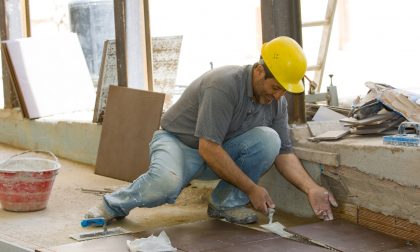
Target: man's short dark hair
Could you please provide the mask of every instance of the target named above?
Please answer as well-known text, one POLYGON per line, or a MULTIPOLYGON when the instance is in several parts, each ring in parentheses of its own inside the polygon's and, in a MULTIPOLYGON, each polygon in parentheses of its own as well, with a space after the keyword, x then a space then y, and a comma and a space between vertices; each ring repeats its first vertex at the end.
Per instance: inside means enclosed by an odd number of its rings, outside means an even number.
POLYGON ((261 57, 258 63, 256 63, 256 65, 260 65, 263 66, 265 73, 265 79, 272 78, 274 78, 274 76, 268 68, 265 63, 263 59, 261 57))

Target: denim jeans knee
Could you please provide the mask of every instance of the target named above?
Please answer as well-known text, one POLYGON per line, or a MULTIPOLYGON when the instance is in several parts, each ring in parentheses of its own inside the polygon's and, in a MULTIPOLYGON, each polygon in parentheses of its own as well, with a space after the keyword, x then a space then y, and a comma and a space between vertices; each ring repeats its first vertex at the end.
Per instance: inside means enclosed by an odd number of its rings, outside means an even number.
MULTIPOLYGON (((228 140, 223 145, 224 148, 242 171, 251 179, 256 183, 257 183, 260 177, 270 168, 278 154, 280 149, 280 138, 276 131, 268 127, 256 127, 241 135, 228 140)), ((216 187, 211 196, 211 202, 216 208, 225 209, 247 204, 249 200, 248 196, 236 187, 222 180, 216 187)))
POLYGON ((274 129, 268 127, 260 126, 262 127, 257 127, 252 130, 255 131, 255 137, 260 139, 260 140, 256 146, 256 148, 259 148, 266 158, 270 160, 272 159, 274 161, 273 157, 275 158, 279 153, 281 145, 281 143, 280 138, 278 134, 274 129))

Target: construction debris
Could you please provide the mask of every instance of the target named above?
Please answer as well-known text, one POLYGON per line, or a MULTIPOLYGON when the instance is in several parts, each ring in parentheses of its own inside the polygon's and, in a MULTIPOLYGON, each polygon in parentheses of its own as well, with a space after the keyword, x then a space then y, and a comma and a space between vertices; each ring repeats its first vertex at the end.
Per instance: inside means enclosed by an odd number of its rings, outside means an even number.
MULTIPOLYGON (((351 111, 341 110, 333 110, 331 107, 319 106, 311 121, 308 121, 308 127, 313 137, 307 139, 313 141, 337 140, 349 134, 363 135, 372 134, 396 134, 398 126, 407 120, 415 123, 420 121, 420 95, 403 90, 397 89, 389 85, 371 82, 365 84, 370 90, 363 98, 358 97, 354 100, 351 111), (347 117, 343 115, 348 113, 347 117)), ((309 110, 314 110, 313 105, 309 110)))
POLYGON ((371 82, 365 84, 370 90, 364 98, 357 97, 353 104, 353 109, 349 118, 344 119, 340 119, 340 121, 346 123, 346 126, 349 126, 352 134, 368 134, 387 133, 391 130, 395 131, 401 123, 407 120, 416 122, 420 122, 420 95, 408 92, 408 91, 397 89, 389 85, 371 82))

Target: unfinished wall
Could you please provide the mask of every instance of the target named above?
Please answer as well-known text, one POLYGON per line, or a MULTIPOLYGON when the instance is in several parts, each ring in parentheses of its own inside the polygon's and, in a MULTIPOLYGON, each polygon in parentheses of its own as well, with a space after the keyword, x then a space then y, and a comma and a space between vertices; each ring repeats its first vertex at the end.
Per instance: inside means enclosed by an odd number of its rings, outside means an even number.
POLYGON ((0 142, 24 149, 37 150, 48 150, 60 157, 88 164, 94 165, 96 161, 97 152, 99 144, 101 125, 89 123, 92 117, 92 112, 80 113, 76 113, 68 115, 57 116, 34 120, 24 119, 19 110, 13 109, 0 110, 0 142))

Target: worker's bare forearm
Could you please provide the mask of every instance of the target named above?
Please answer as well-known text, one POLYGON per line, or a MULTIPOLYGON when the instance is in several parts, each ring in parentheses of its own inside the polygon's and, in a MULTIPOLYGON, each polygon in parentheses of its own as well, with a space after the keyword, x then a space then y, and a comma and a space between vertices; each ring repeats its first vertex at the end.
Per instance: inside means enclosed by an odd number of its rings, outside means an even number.
POLYGON ((294 153, 290 153, 286 154, 281 154, 276 157, 275 161, 275 165, 277 169, 284 177, 298 188, 307 194, 311 188, 317 187, 319 186, 310 176, 303 167, 300 161, 294 153))
POLYGON ((255 187, 256 185, 236 164, 224 149, 219 145, 208 140, 201 138, 199 142, 199 153, 201 156, 217 175, 222 179, 234 185, 244 192, 249 195, 255 187))

